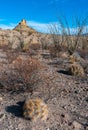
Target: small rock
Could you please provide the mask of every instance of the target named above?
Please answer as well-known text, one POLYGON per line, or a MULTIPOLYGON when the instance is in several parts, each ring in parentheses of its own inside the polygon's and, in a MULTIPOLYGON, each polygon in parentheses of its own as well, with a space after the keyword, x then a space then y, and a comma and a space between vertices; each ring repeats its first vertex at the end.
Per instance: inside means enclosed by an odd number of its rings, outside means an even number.
POLYGON ((69 114, 65 114, 65 120, 68 121, 66 122, 71 121, 71 116, 69 114))
POLYGON ((86 102, 88 102, 88 97, 86 97, 86 102))
POLYGON ((82 128, 83 126, 78 122, 77 121, 73 121, 73 123, 72 123, 74 128, 77 130, 83 129, 82 128))
POLYGON ((4 100, 2 99, 4 98, 0 97, 0 101, 4 100))
POLYGON ((5 118, 5 114, 0 113, 0 121, 4 119, 5 118))
POLYGON ((71 121, 71 116, 67 113, 65 114, 61 114, 61 117, 65 120, 63 121, 67 122, 71 121))
POLYGON ((48 127, 46 130, 50 130, 48 127))

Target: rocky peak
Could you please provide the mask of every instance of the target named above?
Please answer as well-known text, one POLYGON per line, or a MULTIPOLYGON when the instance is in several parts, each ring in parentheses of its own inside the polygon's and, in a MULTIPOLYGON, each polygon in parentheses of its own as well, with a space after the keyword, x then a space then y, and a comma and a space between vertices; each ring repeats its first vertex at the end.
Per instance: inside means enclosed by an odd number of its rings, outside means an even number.
POLYGON ((23 26, 27 26, 26 20, 24 18, 19 24, 23 26))
POLYGON ((27 25, 27 23, 25 19, 24 19, 12 30, 18 31, 22 33, 27 32, 25 33, 31 34, 36 32, 37 31, 27 25))

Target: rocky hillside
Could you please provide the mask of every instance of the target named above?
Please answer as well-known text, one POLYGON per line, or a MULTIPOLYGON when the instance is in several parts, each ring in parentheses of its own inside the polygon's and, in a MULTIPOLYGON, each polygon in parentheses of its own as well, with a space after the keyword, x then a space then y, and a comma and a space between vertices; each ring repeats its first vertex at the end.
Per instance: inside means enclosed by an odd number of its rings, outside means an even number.
MULTIPOLYGON (((40 48, 40 45, 45 45, 43 46, 50 45, 53 43, 56 44, 59 43, 61 46, 63 41, 63 45, 64 45, 68 46, 70 42, 72 43, 76 41, 77 37, 72 36, 68 38, 67 37, 57 36, 59 35, 46 34, 38 32, 27 25, 27 24, 26 20, 22 20, 13 30, 4 30, 0 29, 0 47, 3 46, 1 47, 5 46, 6 48, 6 46, 10 48, 11 49, 16 49, 20 48, 23 49, 23 47, 27 49, 25 50, 29 50, 31 45, 34 47, 34 44, 37 48, 39 46, 40 48), (69 42, 69 43, 66 42, 70 41, 69 42), (70 40, 67 40, 68 39, 70 40)), ((85 37, 80 37, 79 41, 80 47, 85 49, 86 48, 88 47, 88 38, 87 36, 85 37)))
POLYGON ((21 44, 25 44, 23 45, 27 44, 27 46, 31 44, 40 44, 44 42, 49 43, 51 43, 52 42, 51 37, 51 35, 47 34, 43 34, 38 32, 35 30, 31 28, 27 25, 26 20, 22 20, 13 30, 4 30, 0 29, 0 46, 8 46, 13 49, 19 48, 21 45, 21 44))

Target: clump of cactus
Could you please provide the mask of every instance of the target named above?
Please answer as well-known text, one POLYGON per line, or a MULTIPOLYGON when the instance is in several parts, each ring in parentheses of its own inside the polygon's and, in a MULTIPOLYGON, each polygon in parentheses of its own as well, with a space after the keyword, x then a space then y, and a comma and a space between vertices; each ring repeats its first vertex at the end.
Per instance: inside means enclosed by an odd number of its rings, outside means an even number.
POLYGON ((74 62, 74 63, 69 66, 68 73, 75 76, 84 76, 84 70, 82 66, 81 65, 74 62))
POLYGON ((36 121, 37 119, 46 120, 48 115, 48 107, 47 106, 42 99, 38 98, 33 98, 35 99, 30 99, 26 100, 23 106, 23 116, 27 119, 31 120, 32 121, 36 121))

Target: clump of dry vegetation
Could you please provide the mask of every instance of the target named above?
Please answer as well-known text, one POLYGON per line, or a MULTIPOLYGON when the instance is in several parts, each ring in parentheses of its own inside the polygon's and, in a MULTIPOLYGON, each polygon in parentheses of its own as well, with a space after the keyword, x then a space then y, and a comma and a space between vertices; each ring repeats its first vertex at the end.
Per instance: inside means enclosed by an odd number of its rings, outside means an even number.
POLYGON ((69 74, 76 76, 84 76, 84 69, 83 68, 80 64, 74 63, 70 65, 68 71, 69 74))
POLYGON ((87 33, 87 29, 86 26, 88 22, 88 17, 82 18, 83 19, 76 17, 75 16, 74 23, 72 21, 72 27, 70 27, 69 23, 66 18, 65 15, 63 18, 63 16, 58 18, 59 19, 57 24, 54 24, 50 25, 49 30, 51 34, 52 40, 52 44, 50 49, 50 53, 55 56, 58 57, 60 52, 62 51, 70 53, 68 54, 71 55, 75 52, 79 50, 86 50, 86 47, 88 50, 88 43, 87 36, 83 33, 87 33))
POLYGON ((36 121, 37 119, 46 120, 48 115, 48 107, 47 106, 42 99, 38 98, 33 98, 35 99, 30 99, 26 101, 25 102, 23 108, 23 116, 27 119, 31 120, 32 121, 36 121))
POLYGON ((34 43, 30 45, 29 48, 36 51, 37 50, 39 50, 41 45, 37 43, 34 43))
MULTIPOLYGON (((8 57, 8 62, 9 60, 8 67, 8 72, 4 72, 4 70, 2 74, 1 80, 3 84, 2 92, 3 90, 7 92, 7 91, 16 92, 23 92, 28 91, 32 93, 34 89, 35 91, 36 87, 36 84, 40 81, 40 77, 38 75, 38 71, 43 68, 42 62, 41 64, 37 59, 28 57, 24 55, 20 55, 14 54, 12 59, 12 56, 8 57)), ((6 55, 8 56, 11 54, 6 55)))
POLYGON ((40 62, 36 59, 30 58, 24 59, 20 57, 18 57, 14 63, 15 70, 16 74, 16 78, 17 76, 18 78, 22 83, 24 87, 24 90, 26 88, 27 89, 31 89, 33 91, 35 85, 39 80, 39 78, 37 74, 39 69, 41 69, 43 67, 40 62))

